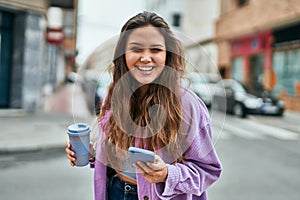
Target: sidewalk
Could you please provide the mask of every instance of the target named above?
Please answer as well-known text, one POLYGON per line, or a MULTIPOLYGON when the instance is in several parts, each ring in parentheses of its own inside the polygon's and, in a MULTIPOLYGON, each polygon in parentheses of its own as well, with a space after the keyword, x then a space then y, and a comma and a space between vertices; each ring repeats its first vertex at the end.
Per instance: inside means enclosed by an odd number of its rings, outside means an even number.
MULTIPOLYGON (((73 84, 66 84, 59 88, 56 93, 46 98, 44 110, 33 114, 29 114, 22 112, 12 115, 0 116, 0 123, 1 130, 0 135, 0 153, 15 153, 27 151, 35 151, 54 148, 64 148, 65 144, 68 139, 66 132, 67 126, 75 122, 83 122, 92 125, 94 122, 94 118, 89 114, 83 95, 83 93, 80 87, 73 84)), ((10 111, 1 111, 5 113, 10 111)))

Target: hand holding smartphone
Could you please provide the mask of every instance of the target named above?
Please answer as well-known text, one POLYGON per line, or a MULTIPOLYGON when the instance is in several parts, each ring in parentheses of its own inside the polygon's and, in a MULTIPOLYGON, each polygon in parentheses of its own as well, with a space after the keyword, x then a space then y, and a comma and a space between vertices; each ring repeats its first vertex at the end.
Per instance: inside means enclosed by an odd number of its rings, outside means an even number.
POLYGON ((127 150, 129 151, 130 160, 131 164, 138 162, 136 161, 141 161, 145 163, 150 162, 154 162, 155 153, 152 151, 147 150, 135 147, 131 147, 127 150))

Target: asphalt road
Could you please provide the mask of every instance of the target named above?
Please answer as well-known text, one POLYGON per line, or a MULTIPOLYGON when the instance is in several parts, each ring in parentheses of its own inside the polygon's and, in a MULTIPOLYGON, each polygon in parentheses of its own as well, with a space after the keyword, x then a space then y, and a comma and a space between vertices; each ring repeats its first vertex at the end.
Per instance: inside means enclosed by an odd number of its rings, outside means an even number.
POLYGON ((63 149, 56 150, 18 154, 0 155, 0 199, 5 200, 84 200, 93 199, 93 170, 86 167, 81 168, 77 167, 73 168, 69 166, 66 156, 63 149))
POLYGON ((269 125, 261 124, 257 120, 245 119, 240 119, 227 115, 226 121, 222 126, 222 132, 215 142, 215 146, 223 166, 223 172, 221 178, 209 190, 209 194, 210 200, 280 200, 284 199, 293 200, 300 200, 300 194, 299 188, 300 184, 300 142, 298 134, 269 125))
MULTIPOLYGON (((214 123, 213 131, 215 147, 222 163, 223 167, 223 172, 221 178, 208 190, 209 200, 280 200, 284 199, 293 200, 300 200, 300 192, 299 188, 300 184, 300 141, 298 135, 291 132, 276 128, 272 126, 261 124, 254 120, 248 119, 240 119, 226 115, 226 121, 221 121, 215 116, 219 123, 214 123)), ((23 154, 9 154, 0 156, 0 199, 3 200, 68 200, 86 200, 93 199, 93 170, 87 167, 79 168, 73 168, 69 166, 63 149, 39 152, 34 152, 23 154)))

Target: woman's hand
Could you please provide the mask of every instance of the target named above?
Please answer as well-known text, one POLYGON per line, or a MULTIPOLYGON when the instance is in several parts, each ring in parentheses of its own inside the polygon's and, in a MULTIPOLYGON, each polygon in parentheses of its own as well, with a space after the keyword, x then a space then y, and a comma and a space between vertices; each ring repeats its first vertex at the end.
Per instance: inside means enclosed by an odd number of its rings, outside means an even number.
POLYGON ((146 163, 139 161, 138 162, 133 164, 133 165, 145 178, 145 179, 151 183, 154 183, 165 182, 168 174, 168 169, 165 163, 160 156, 156 155, 155 156, 155 161, 154 163, 148 162, 146 163))
POLYGON ((67 153, 67 157, 69 160, 70 164, 72 167, 75 166, 76 156, 75 158, 75 153, 76 152, 72 151, 71 147, 70 142, 66 142, 66 146, 65 151, 67 153))
MULTIPOLYGON (((75 166, 76 156, 75 157, 75 153, 76 152, 72 151, 70 142, 68 142, 70 141, 66 142, 66 146, 65 151, 67 153, 67 157, 69 160, 70 164, 72 167, 75 166)), ((94 160, 95 156, 94 158, 93 151, 93 144, 94 143, 90 142, 90 149, 89 158, 90 160, 94 160)))

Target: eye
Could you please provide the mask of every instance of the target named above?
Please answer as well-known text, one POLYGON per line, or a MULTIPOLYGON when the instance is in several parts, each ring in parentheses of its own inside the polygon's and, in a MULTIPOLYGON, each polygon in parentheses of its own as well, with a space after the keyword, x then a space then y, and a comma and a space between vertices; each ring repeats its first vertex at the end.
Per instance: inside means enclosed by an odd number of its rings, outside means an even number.
POLYGON ((138 47, 134 47, 130 48, 131 51, 136 52, 141 52, 142 50, 142 48, 138 47))
POLYGON ((159 48, 158 48, 152 48, 151 51, 154 52, 159 52, 163 50, 159 48))

